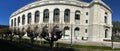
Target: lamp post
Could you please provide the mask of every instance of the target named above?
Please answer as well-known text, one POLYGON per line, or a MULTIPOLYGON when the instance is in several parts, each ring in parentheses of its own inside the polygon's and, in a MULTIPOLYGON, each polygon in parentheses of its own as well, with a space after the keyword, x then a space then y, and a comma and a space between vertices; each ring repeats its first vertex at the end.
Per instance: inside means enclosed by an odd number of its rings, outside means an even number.
POLYGON ((113 33, 112 34, 112 50, 114 50, 114 46, 113 42, 114 38, 113 33))
POLYGON ((73 25, 71 23, 71 45, 70 45, 72 48, 72 42, 73 44, 72 39, 72 31, 73 25))

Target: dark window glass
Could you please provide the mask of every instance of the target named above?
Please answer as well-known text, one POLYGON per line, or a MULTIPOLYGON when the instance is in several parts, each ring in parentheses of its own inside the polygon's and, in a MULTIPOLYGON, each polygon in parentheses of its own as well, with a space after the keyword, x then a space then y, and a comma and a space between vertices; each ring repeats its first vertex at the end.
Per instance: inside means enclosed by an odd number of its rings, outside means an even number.
POLYGON ((66 9, 64 13, 64 22, 70 22, 70 10, 68 9, 66 9))
POLYGON ((11 21, 11 26, 13 26, 13 18, 11 21))
POLYGON ((14 26, 16 26, 16 18, 14 18, 14 26))
POLYGON ((106 29, 105 32, 105 38, 107 38, 108 33, 108 29, 106 29))
POLYGON ((107 25, 107 17, 105 15, 104 20, 104 21, 107 25))
POLYGON ((86 12, 86 15, 88 15, 88 12, 86 12))
POLYGON ((31 24, 31 20, 32 14, 30 13, 28 13, 28 24, 31 24))
POLYGON ((80 23, 80 11, 77 10, 75 13, 75 23, 80 23))
POLYGON ((59 22, 59 18, 60 12, 58 8, 57 7, 54 11, 54 15, 53 20, 55 22, 59 22))
POLYGON ((36 11, 35 14, 35 23, 38 23, 39 22, 39 18, 40 14, 39 11, 36 11))
POLYGON ((86 23, 88 23, 88 20, 86 20, 86 23))
POLYGON ((25 15, 22 15, 22 25, 26 24, 25 23, 25 15))
POLYGON ((18 17, 18 27, 20 23, 20 17, 18 17))
POLYGON ((50 10, 46 9, 45 8, 44 12, 43 16, 44 14, 43 18, 43 22, 48 22, 49 20, 49 11, 50 10))
POLYGON ((85 33, 87 33, 87 29, 85 29, 85 33))

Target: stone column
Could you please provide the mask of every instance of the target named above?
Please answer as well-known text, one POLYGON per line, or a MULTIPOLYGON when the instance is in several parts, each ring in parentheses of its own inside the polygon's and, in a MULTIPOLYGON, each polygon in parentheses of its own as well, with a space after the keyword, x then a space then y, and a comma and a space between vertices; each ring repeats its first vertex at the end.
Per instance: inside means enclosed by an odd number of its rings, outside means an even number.
POLYGON ((43 12, 40 12, 39 22, 40 24, 43 23, 43 12))
POLYGON ((27 25, 28 24, 27 20, 28 22, 28 18, 26 13, 25 18, 25 24, 23 25, 27 25))
POLYGON ((32 14, 31 17, 31 24, 32 24, 36 23, 33 21, 35 21, 34 17, 35 18, 34 14, 35 16, 34 12, 32 13, 30 14, 32 14))
POLYGON ((49 9, 49 23, 53 23, 53 9, 49 9))
POLYGON ((16 28, 18 25, 18 17, 16 17, 16 28))
POLYGON ((62 9, 60 12, 60 23, 63 24, 64 22, 64 11, 62 9))
MULTIPOLYGON (((70 14, 70 23, 69 24, 71 25, 70 29, 72 36, 72 42, 74 39, 74 25, 75 15, 75 11, 71 9, 70 14)), ((71 35, 70 36, 71 38, 71 35)))

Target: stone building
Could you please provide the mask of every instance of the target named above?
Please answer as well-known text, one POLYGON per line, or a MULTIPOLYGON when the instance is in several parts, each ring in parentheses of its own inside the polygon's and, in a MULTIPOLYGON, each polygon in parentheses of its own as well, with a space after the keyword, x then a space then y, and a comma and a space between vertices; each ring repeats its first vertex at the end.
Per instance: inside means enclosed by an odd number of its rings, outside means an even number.
POLYGON ((105 39, 111 39, 112 29, 112 18, 111 20, 112 14, 112 10, 101 0, 92 0, 92 1, 88 3, 89 2, 85 2, 80 0, 38 0, 22 7, 13 13, 10 17, 10 28, 20 28, 18 29, 23 30, 25 31, 29 26, 31 27, 35 27, 37 26, 39 30, 40 33, 42 30, 42 26, 43 28, 46 24, 50 29, 53 27, 57 25, 58 26, 61 28, 63 35, 62 39, 68 40, 72 38, 74 40, 78 40, 95 41, 103 41, 105 39))

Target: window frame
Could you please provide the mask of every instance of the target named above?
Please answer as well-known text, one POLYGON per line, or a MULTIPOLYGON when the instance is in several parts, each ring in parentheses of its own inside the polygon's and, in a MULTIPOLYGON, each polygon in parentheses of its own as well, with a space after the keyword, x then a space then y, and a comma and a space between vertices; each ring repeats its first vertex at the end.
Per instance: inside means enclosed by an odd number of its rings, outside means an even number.
POLYGON ((47 9, 45 9, 43 13, 43 22, 47 23, 48 21, 49 23, 49 10, 47 9))
POLYGON ((32 18, 32 13, 30 11, 27 16, 28 20, 27 21, 28 24, 31 24, 32 18))
POLYGON ((64 14, 64 22, 66 23, 70 22, 70 9, 65 9, 64 14))
POLYGON ((54 11, 53 22, 59 22, 60 16, 60 10, 58 8, 54 9, 54 11))
POLYGON ((35 11, 35 14, 34 17, 35 15, 34 22, 37 23, 39 22, 40 13, 37 9, 37 11, 35 11))

